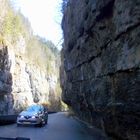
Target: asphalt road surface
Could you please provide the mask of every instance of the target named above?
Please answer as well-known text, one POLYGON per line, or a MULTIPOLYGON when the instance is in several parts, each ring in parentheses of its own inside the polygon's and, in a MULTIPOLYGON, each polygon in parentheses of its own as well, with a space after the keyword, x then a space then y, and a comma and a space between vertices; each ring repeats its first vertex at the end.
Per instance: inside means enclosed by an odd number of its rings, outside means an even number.
POLYGON ((92 133, 87 129, 81 123, 75 119, 71 117, 66 113, 53 113, 55 114, 50 114, 48 120, 48 124, 42 127, 26 126, 17 127, 17 125, 15 124, 0 126, 0 137, 9 137, 7 138, 23 137, 30 138, 30 140, 107 140, 105 137, 96 131, 92 133))

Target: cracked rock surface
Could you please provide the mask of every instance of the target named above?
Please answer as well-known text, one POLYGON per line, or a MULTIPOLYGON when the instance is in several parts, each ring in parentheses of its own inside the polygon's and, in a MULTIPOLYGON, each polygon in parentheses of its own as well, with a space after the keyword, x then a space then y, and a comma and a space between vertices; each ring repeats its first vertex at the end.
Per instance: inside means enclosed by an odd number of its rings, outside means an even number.
POLYGON ((64 36, 64 41, 62 53, 61 80, 61 85, 63 92, 63 99, 74 111, 79 118, 89 123, 102 129, 107 133, 119 139, 138 140, 140 137, 140 87, 140 27, 140 0, 128 0, 124 1, 120 0, 95 0, 97 1, 89 0, 69 0, 63 18, 62 25, 64 36))

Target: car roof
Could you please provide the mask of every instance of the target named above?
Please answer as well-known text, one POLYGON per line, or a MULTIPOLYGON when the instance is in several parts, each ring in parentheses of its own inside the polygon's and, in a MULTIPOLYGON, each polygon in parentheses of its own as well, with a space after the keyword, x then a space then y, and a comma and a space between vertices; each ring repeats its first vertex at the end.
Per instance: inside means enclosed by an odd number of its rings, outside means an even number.
POLYGON ((43 109, 43 106, 41 105, 32 105, 27 108, 28 109, 43 109))

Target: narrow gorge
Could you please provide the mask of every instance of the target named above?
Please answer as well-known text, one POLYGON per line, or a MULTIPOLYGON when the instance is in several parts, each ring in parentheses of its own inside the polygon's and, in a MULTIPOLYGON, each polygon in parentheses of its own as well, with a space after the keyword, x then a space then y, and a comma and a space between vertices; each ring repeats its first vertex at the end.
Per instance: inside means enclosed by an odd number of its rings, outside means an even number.
POLYGON ((100 128, 109 135, 113 136, 115 139, 134 140, 139 140, 140 136, 140 85, 139 87, 140 81, 140 0, 66 0, 63 9, 64 14, 62 24, 64 39, 63 48, 61 52, 61 58, 62 62, 61 71, 61 77, 62 97, 64 102, 68 104, 79 118, 84 121, 89 123, 89 124, 100 128))

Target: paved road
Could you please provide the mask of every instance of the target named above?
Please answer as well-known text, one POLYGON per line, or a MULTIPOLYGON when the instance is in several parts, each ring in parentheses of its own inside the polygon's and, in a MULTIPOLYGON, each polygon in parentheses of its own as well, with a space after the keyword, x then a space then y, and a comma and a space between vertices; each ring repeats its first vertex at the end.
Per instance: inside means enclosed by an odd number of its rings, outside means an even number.
POLYGON ((31 139, 32 140, 105 140, 105 138, 98 133, 91 134, 88 130, 84 128, 82 124, 78 121, 74 119, 71 117, 69 117, 67 113, 54 113, 56 114, 51 114, 49 115, 48 124, 43 127, 40 128, 31 126, 27 126, 17 127, 16 124, 8 125, 4 126, 0 126, 0 137, 8 137, 12 138, 19 137, 26 137, 31 139))

